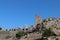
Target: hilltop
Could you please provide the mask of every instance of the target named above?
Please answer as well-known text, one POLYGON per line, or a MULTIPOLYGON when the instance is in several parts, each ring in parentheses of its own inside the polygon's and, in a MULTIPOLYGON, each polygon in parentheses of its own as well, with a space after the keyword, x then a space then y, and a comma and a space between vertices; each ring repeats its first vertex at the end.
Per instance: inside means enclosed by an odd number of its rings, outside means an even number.
POLYGON ((43 20, 42 20, 41 16, 36 16, 36 21, 35 25, 30 26, 32 27, 21 29, 22 28, 15 29, 5 30, 7 31, 0 30, 0 40, 60 40, 60 18, 47 18, 43 20))

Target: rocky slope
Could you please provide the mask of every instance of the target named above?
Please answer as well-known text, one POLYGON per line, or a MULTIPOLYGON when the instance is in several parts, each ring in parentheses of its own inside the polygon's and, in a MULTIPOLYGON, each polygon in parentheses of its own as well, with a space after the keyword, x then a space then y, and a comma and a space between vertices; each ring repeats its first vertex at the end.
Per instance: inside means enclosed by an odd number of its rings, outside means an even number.
MULTIPOLYGON (((46 18, 48 19, 44 19, 42 23, 44 25, 41 25, 45 28, 43 29, 47 29, 51 28, 51 30, 58 36, 53 36, 46 38, 49 40, 60 40, 60 18, 46 18)), ((23 38, 23 37, 20 39, 25 40, 34 40, 42 37, 41 33, 37 32, 39 33, 36 32, 34 33, 29 34, 28 33, 27 38, 23 38), (29 36, 28 37, 28 35, 29 35, 29 36)), ((41 31, 42 31, 42 30, 41 29, 41 31)))
POLYGON ((54 33, 58 35, 60 35, 60 18, 48 18, 44 20, 43 23, 44 27, 48 29, 49 28, 51 28, 54 33))
MULTIPOLYGON (((48 29, 51 28, 52 31, 54 32, 57 36, 50 36, 50 37, 48 37, 46 40, 48 39, 48 40, 60 40, 60 18, 48 18, 43 20, 41 24, 39 25, 40 29, 38 31, 35 31, 33 32, 33 30, 36 30, 36 26, 32 26, 32 27, 28 28, 28 30, 26 30, 25 29, 23 30, 24 32, 31 32, 31 33, 27 33, 26 35, 22 36, 20 39, 18 39, 15 37, 16 31, 10 31, 10 32, 12 36, 9 36, 7 37, 8 39, 7 39, 5 37, 1 39, 0 40, 43 40, 41 39, 43 37, 42 34, 44 32, 44 29, 48 29), (13 33, 14 35, 12 35, 13 33), (43 26, 41 27, 41 26, 43 26), (8 37, 9 37, 9 38, 8 37)), ((8 33, 8 35, 11 35, 8 33)), ((7 35, 7 34, 5 36, 7 35)), ((4 33, 4 32, 3 32, 4 33)), ((1 33, 0 34, 1 34, 1 33)), ((1 37, 0 37, 1 38, 1 37)))

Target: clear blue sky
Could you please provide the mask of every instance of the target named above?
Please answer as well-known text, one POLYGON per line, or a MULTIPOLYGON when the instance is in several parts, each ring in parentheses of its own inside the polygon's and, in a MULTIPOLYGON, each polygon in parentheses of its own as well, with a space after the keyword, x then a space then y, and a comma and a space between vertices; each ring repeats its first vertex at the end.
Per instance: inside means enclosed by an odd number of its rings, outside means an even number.
POLYGON ((31 25, 35 24, 35 14, 41 15, 43 19, 49 17, 60 17, 60 0, 0 0, 0 27, 1 25, 3 29, 17 28, 19 27, 23 28, 25 24, 31 25))

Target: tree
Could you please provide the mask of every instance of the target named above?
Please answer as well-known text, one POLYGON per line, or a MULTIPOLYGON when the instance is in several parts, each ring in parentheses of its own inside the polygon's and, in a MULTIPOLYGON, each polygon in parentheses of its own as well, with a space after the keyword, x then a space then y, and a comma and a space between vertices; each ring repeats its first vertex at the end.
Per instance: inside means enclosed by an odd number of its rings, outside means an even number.
POLYGON ((16 38, 20 39, 23 35, 24 37, 24 32, 22 30, 21 32, 17 32, 16 34, 16 38))

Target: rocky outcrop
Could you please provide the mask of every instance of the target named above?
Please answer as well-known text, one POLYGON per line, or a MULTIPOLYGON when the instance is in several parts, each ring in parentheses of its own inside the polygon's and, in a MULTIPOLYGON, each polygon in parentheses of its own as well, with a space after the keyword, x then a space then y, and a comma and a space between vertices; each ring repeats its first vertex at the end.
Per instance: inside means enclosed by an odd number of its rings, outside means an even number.
POLYGON ((19 40, 34 40, 38 38, 41 38, 42 36, 42 34, 38 32, 36 32, 28 34, 24 36, 19 40))
POLYGON ((60 36, 50 36, 52 37, 48 37, 48 40, 60 40, 60 36))
POLYGON ((44 27, 48 29, 49 28, 51 28, 54 33, 58 35, 60 35, 60 19, 58 18, 48 18, 44 20, 43 23, 44 27))

